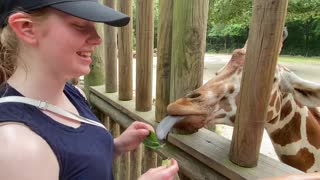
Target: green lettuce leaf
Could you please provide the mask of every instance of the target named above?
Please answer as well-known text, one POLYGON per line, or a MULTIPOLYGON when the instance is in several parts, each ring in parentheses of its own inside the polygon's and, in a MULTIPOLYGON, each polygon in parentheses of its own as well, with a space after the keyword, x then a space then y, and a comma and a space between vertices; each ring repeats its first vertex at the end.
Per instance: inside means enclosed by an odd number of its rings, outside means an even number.
POLYGON ((161 145, 157 138, 155 133, 152 131, 150 131, 149 135, 144 139, 143 144, 147 147, 155 150, 160 148, 164 146, 162 145, 161 145))

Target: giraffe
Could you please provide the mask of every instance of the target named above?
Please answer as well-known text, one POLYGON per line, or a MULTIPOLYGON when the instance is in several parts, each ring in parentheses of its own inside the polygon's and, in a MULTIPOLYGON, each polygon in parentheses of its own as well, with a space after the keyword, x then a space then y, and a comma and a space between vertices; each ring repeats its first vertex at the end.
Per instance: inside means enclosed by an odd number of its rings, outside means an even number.
MULTIPOLYGON (((265 124, 265 128, 271 140, 275 150, 280 160, 289 165, 306 172, 316 172, 320 171, 320 113, 318 108, 320 105, 320 84, 304 80, 299 77, 287 68, 278 63, 276 70, 265 124)), ((157 128, 157 132, 158 138, 163 139, 173 126, 180 133, 193 133, 203 127, 219 124, 233 125, 235 120, 235 116, 240 97, 239 93, 242 73, 245 59, 246 47, 234 51, 230 60, 222 69, 217 72, 215 77, 202 86, 183 97, 168 105, 167 112, 169 116, 162 121, 157 128), (161 135, 161 132, 165 133, 161 135)))

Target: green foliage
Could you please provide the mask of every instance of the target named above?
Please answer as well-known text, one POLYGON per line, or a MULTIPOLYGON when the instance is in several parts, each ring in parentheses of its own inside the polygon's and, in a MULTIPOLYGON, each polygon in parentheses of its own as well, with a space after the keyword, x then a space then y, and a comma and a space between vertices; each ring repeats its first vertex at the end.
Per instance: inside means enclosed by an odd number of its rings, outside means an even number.
MULTIPOLYGON (((252 15, 252 1, 246 0, 209 0, 209 16, 207 40, 207 50, 215 52, 230 52, 234 47, 237 48, 242 47, 247 37, 250 24, 250 19, 252 15)), ((286 22, 289 32, 289 36, 285 43, 282 53, 292 55, 315 56, 320 56, 320 0, 288 0, 288 10, 286 22)))
POLYGON ((320 1, 318 0, 307 0, 309 1, 301 0, 289 0, 288 3, 288 12, 287 21, 305 21, 305 22, 310 20, 313 19, 319 19, 320 17, 320 1))
POLYGON ((289 35, 285 42, 284 43, 284 47, 282 51, 283 54, 292 55, 313 56, 319 56, 320 54, 320 31, 319 33, 320 20, 313 20, 306 22, 305 22, 301 20, 297 20, 295 21, 287 22, 287 26, 289 34, 289 35))
POLYGON ((220 51, 229 52, 233 49, 243 45, 246 39, 248 32, 248 26, 251 15, 251 1, 245 0, 209 0, 209 8, 207 38, 207 51, 222 52, 220 51))
POLYGON ((215 25, 212 25, 212 27, 213 28, 209 29, 207 36, 210 37, 217 37, 234 36, 240 36, 246 33, 247 31, 247 26, 244 24, 232 24, 228 25, 219 24, 215 25))
MULTIPOLYGON (((216 52, 231 52, 232 50, 243 46, 247 38, 252 14, 252 0, 209 0, 209 9, 207 33, 207 51, 216 52)), ((320 56, 320 0, 288 0, 288 11, 286 21, 286 26, 288 27, 289 35, 284 45, 282 53, 290 55, 316 56, 320 56)), ((154 0, 154 10, 155 15, 154 20, 154 46, 156 49, 157 43, 157 37, 159 13, 159 0, 154 0)), ((133 1, 133 7, 134 49, 136 45, 136 35, 135 31, 136 27, 136 1, 133 1)))
POLYGON ((159 12, 159 0, 154 0, 154 48, 158 47, 157 46, 158 28, 159 12))
POLYGON ((164 159, 166 160, 162 160, 162 164, 160 165, 168 167, 171 166, 171 159, 164 159))
POLYGON ((152 131, 150 131, 149 135, 147 137, 143 142, 143 143, 146 147, 156 150, 154 149, 158 149, 162 147, 162 144, 161 146, 154 132, 152 131))
POLYGON ((251 1, 247 0, 210 0, 209 4, 210 4, 210 16, 211 23, 223 24, 234 23, 244 24, 248 24, 248 20, 250 19, 252 10, 251 9, 252 5, 251 1))
POLYGON ((316 22, 315 23, 314 34, 319 37, 320 35, 320 20, 318 19, 314 21, 316 22))

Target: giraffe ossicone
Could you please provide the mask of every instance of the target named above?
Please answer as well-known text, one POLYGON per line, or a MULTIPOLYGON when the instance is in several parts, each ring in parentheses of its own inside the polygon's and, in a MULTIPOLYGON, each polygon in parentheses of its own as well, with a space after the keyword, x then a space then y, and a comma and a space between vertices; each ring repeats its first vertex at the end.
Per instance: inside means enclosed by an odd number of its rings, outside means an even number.
MULTIPOLYGON (((320 107, 320 84, 304 80, 282 65, 278 64, 276 70, 265 124, 265 128, 271 139, 276 152, 282 162, 306 172, 320 172, 320 113, 318 107, 320 107)), ((245 59, 246 49, 242 48, 234 51, 230 60, 222 69, 217 72, 215 77, 202 86, 183 97, 170 104, 167 108, 167 114, 174 117, 185 116, 182 120, 177 121, 174 128, 184 133, 194 133, 200 128, 216 124, 223 124, 232 125, 234 124, 237 107, 239 100, 239 95, 242 72, 245 59)), ((158 125, 157 131, 162 129, 162 125, 158 125)), ((167 124, 167 122, 162 122, 159 124, 167 124)), ((170 132, 167 128, 165 132, 170 132)))

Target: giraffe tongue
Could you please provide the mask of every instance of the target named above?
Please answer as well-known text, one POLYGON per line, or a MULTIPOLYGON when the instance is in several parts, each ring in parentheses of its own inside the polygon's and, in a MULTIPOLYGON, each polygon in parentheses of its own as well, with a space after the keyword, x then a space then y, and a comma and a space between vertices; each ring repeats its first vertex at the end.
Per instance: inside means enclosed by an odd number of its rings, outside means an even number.
POLYGON ((157 125, 156 134, 158 139, 161 140, 165 139, 165 138, 171 130, 175 124, 183 120, 185 116, 167 116, 163 119, 162 119, 158 126, 157 125))

